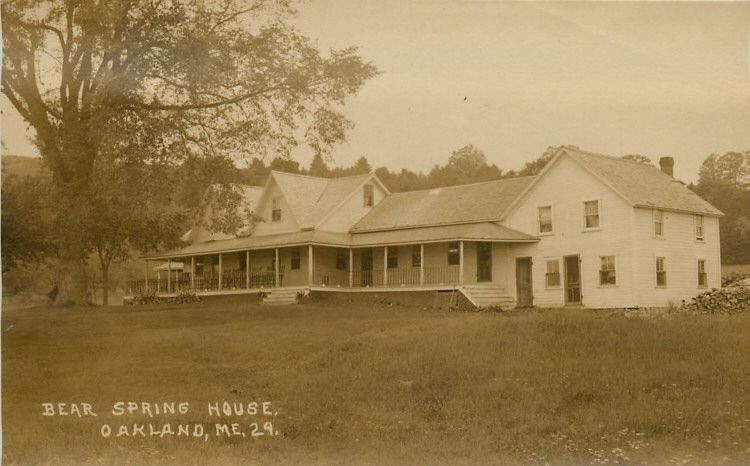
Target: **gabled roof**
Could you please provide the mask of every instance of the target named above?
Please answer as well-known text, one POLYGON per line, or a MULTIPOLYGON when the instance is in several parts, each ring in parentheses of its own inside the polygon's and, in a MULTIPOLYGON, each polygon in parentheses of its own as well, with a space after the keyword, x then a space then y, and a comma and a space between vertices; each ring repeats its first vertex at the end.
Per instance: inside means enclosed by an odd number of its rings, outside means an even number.
MULTIPOLYGON (((560 157, 568 156, 605 184, 633 207, 654 208, 708 215, 722 216, 723 213, 689 189, 682 183, 674 179, 655 166, 611 156, 574 149, 564 148, 558 152, 537 177, 536 181, 527 187, 523 194, 529 191, 556 163, 560 157)), ((521 200, 521 195, 507 210, 503 217, 521 200)))
POLYGON ((351 229, 352 233, 359 232, 411 228, 415 227, 480 222, 497 220, 511 203, 533 181, 534 177, 519 177, 513 178, 425 190, 395 193, 387 197, 351 229))
MULTIPOLYGON (((215 196, 219 189, 227 186, 235 192, 239 193, 242 198, 239 203, 237 209, 237 213, 241 218, 245 218, 246 211, 254 211, 261 196, 263 191, 263 187, 233 183, 226 184, 213 184, 208 187, 204 194, 204 198, 208 203, 208 209, 213 209, 213 205, 214 199, 209 199, 208 196, 215 196)), ((193 227, 181 236, 180 240, 188 242, 191 241, 197 226, 193 225, 193 227)), ((225 234, 215 232, 210 234, 211 239, 219 239, 225 237, 225 234)), ((249 225, 249 219, 245 223, 236 234, 242 234, 249 225)))
POLYGON ((300 228, 305 229, 313 228, 326 216, 343 202, 353 191, 366 182, 371 179, 382 185, 373 174, 365 174, 336 178, 326 178, 272 171, 271 176, 283 194, 300 228))

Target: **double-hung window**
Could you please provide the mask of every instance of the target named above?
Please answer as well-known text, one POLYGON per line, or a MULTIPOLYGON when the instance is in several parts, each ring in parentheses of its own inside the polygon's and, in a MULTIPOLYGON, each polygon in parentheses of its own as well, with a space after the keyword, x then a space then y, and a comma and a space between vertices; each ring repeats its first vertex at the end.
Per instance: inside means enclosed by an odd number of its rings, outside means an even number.
POLYGON ((584 225, 585 229, 598 229, 600 226, 600 204, 598 200, 584 202, 584 225))
POLYGON ((654 210, 654 235, 661 238, 664 234, 664 211, 660 210, 654 210))
POLYGON ((545 282, 547 288, 559 287, 561 283, 560 272, 560 265, 559 260, 556 259, 552 260, 546 260, 546 267, 545 282))
POLYGON ((553 233, 552 212, 552 206, 544 206, 538 208, 538 229, 539 233, 553 233))
POLYGON ((695 239, 699 241, 704 241, 704 217, 701 215, 697 215, 694 217, 695 229, 695 239))
POLYGON ((615 260, 615 256, 600 256, 600 285, 616 285, 616 275, 615 260))
POLYGON ((666 261, 664 257, 656 257, 656 283, 657 287, 667 287, 667 282, 666 261))
POLYGON ((707 287, 707 274, 705 270, 705 265, 706 261, 703 259, 699 259, 698 262, 698 286, 701 287, 707 287))
POLYGON ((281 206, 280 199, 276 198, 272 200, 272 214, 271 216, 272 222, 276 222, 281 221, 281 206))

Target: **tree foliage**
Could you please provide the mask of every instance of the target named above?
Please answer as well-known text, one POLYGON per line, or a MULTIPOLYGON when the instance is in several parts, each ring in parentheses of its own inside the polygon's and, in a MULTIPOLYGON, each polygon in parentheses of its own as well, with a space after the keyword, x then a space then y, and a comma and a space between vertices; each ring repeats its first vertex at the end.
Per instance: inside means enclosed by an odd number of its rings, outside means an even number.
POLYGON ((22 262, 31 263, 39 263, 46 257, 54 252, 54 244, 52 240, 48 216, 47 192, 49 185, 40 175, 27 177, 7 176, 3 174, 1 199, 2 203, 1 213, 2 223, 0 228, 2 249, 2 266, 3 274, 22 262))
POLYGON ((710 202, 726 215, 720 219, 721 250, 722 262, 727 264, 750 263, 750 151, 743 152, 729 152, 722 155, 712 154, 703 163, 699 171, 699 178, 697 184, 691 187, 695 192, 710 202))
MULTIPOLYGON (((82 269, 88 252, 103 247, 96 241, 103 230, 114 234, 107 241, 115 241, 123 231, 119 225, 130 223, 111 200, 122 200, 136 193, 121 182, 107 190, 100 181, 126 179, 146 188, 140 178, 130 178, 131 172, 151 177, 154 166, 177 165, 186 157, 240 157, 244 154, 273 155, 284 161, 295 147, 305 142, 321 155, 343 139, 351 124, 342 113, 343 102, 378 72, 374 66, 362 60, 353 47, 321 53, 312 41, 295 30, 287 21, 295 12, 288 1, 246 0, 107 0, 5 0, 2 5, 3 49, 2 90, 17 111, 36 131, 36 144, 50 172, 54 206, 53 227, 57 232, 58 251, 71 263, 71 274, 82 269)), ((124 248, 109 244, 106 255, 117 257, 124 248)), ((139 243, 149 245, 148 235, 139 243)))

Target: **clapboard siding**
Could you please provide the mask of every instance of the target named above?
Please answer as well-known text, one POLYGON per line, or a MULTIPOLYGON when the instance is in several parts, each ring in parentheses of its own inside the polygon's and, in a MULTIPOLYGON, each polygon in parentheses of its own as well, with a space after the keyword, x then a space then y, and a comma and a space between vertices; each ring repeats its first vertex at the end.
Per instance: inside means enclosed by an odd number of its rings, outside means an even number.
MULTIPOLYGON (((567 255, 580 254, 581 258, 583 305, 594 308, 637 306, 634 288, 633 232, 631 226, 633 219, 633 208, 621 197, 574 161, 567 157, 561 157, 546 173, 506 218, 503 224, 511 228, 533 234, 538 234, 537 217, 537 207, 552 205, 553 234, 540 236, 541 240, 537 244, 515 245, 510 248, 512 266, 515 271, 515 258, 532 256, 533 293, 535 306, 560 306, 564 304, 564 292, 562 287, 549 289, 545 287, 546 259, 559 259, 561 273, 563 269, 562 258, 567 255), (601 228, 597 231, 584 231, 583 216, 583 202, 590 200, 600 200, 601 228), (617 286, 599 286, 600 256, 616 256, 617 286)), ((508 291, 515 297, 515 273, 512 273, 508 291)))
POLYGON ((354 192, 346 199, 341 199, 342 203, 327 219, 323 220, 322 224, 318 226, 318 229, 326 231, 343 232, 348 232, 352 226, 373 209, 373 207, 381 202, 387 194, 378 183, 369 180, 368 184, 372 185, 374 194, 374 206, 370 207, 364 205, 364 189, 362 186, 354 192))
POLYGON ((664 212, 664 233, 662 238, 654 235, 653 209, 635 209, 636 226, 637 288, 640 305, 647 307, 678 304, 683 300, 707 290, 698 286, 698 259, 705 259, 708 282, 708 288, 720 287, 721 278, 719 248, 719 225, 717 217, 704 217, 705 241, 696 241, 695 236, 694 216, 690 214, 671 212, 664 212), (656 287, 656 257, 664 257, 666 261, 667 281, 666 287, 656 287))

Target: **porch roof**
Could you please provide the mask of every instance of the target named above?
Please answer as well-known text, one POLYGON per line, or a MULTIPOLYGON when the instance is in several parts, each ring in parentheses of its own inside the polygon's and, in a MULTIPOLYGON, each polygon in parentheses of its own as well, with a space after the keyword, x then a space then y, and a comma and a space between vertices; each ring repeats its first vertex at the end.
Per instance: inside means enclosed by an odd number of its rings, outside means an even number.
POLYGON ((506 227, 493 222, 459 224, 396 230, 358 233, 354 234, 316 230, 310 230, 270 235, 203 242, 166 252, 142 257, 152 260, 241 251, 251 249, 262 249, 278 247, 300 246, 309 244, 336 247, 366 247, 405 244, 429 243, 451 241, 526 242, 537 242, 538 238, 506 227))
POLYGON ((514 230, 494 222, 482 222, 480 223, 472 223, 436 226, 384 231, 379 231, 356 233, 352 235, 351 247, 359 247, 396 244, 412 244, 463 240, 472 241, 505 242, 535 242, 540 240, 536 237, 514 230))
POLYGON ((331 246, 350 247, 350 235, 346 233, 329 232, 317 230, 308 230, 279 234, 227 239, 193 244, 174 250, 142 257, 146 259, 161 259, 230 252, 252 249, 258 249, 293 246, 309 244, 331 246))

